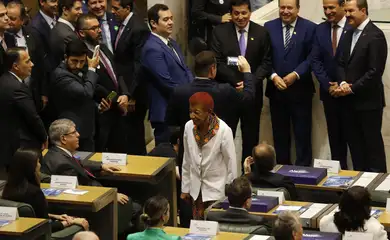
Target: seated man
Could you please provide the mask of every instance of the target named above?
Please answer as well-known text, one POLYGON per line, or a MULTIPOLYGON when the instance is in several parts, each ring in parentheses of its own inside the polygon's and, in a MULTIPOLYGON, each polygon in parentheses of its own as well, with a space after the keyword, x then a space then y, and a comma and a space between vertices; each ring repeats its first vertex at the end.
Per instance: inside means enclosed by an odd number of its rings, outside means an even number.
POLYGON ((99 240, 98 236, 95 233, 87 231, 84 231, 77 233, 73 238, 72 240, 99 240))
POLYGON ((253 186, 257 188, 277 188, 282 187, 286 189, 289 193, 292 200, 297 200, 297 192, 294 184, 290 178, 286 176, 276 173, 271 172, 275 166, 276 162, 276 156, 274 148, 270 145, 266 144, 259 144, 253 148, 252 155, 246 158, 244 164, 244 169, 245 175, 247 175, 253 186), (254 166, 252 170, 253 164, 254 166))
POLYGON ((303 230, 299 217, 293 213, 289 211, 283 211, 285 212, 280 213, 275 221, 273 228, 273 235, 275 239, 276 240, 302 240, 303 238, 303 230))
POLYGON ((231 224, 241 224, 247 226, 253 226, 264 225, 259 227, 259 228, 252 232, 249 233, 254 234, 264 234, 264 229, 260 232, 258 232, 262 226, 263 228, 266 222, 263 217, 250 214, 247 210, 251 207, 252 199, 252 192, 251 185, 249 181, 246 177, 242 176, 237 178, 230 184, 226 186, 225 193, 228 198, 230 206, 226 211, 210 211, 207 216, 207 220, 212 221, 216 221, 220 223, 231 224))
MULTIPOLYGON (((60 175, 77 176, 79 185, 94 186, 101 186, 95 176, 101 172, 101 171, 110 173, 121 170, 118 167, 87 160, 82 162, 73 157, 79 145, 79 138, 80 136, 76 129, 76 125, 69 119, 59 119, 52 123, 49 129, 49 137, 53 145, 44 157, 41 164, 41 172, 51 175, 60 175)), ((118 208, 118 213, 122 213, 127 210, 126 214, 133 214, 133 218, 136 218, 141 208, 138 204, 133 204, 131 207, 132 202, 130 198, 123 194, 119 193, 117 194, 118 208), (131 213, 128 213, 130 208, 131 213)), ((121 218, 121 214, 118 214, 118 233, 121 229, 125 232, 132 224, 123 221, 121 218)))

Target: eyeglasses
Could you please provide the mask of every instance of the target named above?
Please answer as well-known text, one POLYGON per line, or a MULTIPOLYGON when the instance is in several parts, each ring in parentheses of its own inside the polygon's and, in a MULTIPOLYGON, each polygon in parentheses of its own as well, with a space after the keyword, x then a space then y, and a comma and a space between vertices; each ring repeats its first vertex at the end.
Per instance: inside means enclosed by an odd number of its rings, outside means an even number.
POLYGON ((77 130, 76 130, 74 131, 73 131, 69 133, 63 134, 63 136, 71 135, 75 135, 77 132, 77 130))
POLYGON ((97 31, 100 29, 100 26, 94 26, 94 27, 82 29, 80 30, 91 30, 96 32, 97 31))

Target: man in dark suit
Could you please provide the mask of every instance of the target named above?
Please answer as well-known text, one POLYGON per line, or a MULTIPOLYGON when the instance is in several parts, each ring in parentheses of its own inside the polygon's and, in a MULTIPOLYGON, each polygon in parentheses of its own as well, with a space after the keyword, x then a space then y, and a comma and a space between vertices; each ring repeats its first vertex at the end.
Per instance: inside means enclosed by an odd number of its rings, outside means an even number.
MULTIPOLYGON (((220 223, 224 223, 239 224, 253 226, 264 225, 266 222, 264 218, 260 216, 253 215, 248 212, 248 209, 250 209, 252 201, 252 193, 251 184, 245 176, 241 176, 241 177, 234 179, 233 182, 226 186, 225 192, 228 198, 229 204, 229 208, 225 211, 210 211, 207 216, 207 220, 212 221, 216 221, 220 223)), ((251 233, 256 234, 256 231, 251 233)))
POLYGON ((30 87, 35 103, 38 112, 40 112, 45 106, 47 102, 46 81, 45 82, 46 77, 44 69, 44 54, 42 50, 42 46, 38 38, 38 42, 31 33, 30 28, 23 26, 26 15, 25 8, 23 4, 19 2, 12 1, 7 4, 7 14, 10 20, 9 23, 10 27, 8 31, 13 35, 13 40, 12 44, 18 47, 25 47, 29 53, 31 60, 34 64, 31 75, 25 82, 30 87))
POLYGON ((268 22, 264 25, 270 33, 272 45, 273 65, 272 75, 267 83, 266 95, 270 100, 270 108, 274 142, 276 153, 276 159, 279 164, 291 164, 290 153, 291 144, 290 127, 290 120, 292 123, 295 139, 296 153, 295 165, 310 166, 312 159, 311 132, 312 124, 312 98, 314 91, 314 87, 311 72, 309 56, 312 48, 313 39, 316 25, 308 20, 298 16, 300 6, 298 0, 279 0, 279 12, 280 18, 268 22))
POLYGON ((343 43, 343 51, 340 55, 339 87, 335 95, 340 96, 342 103, 343 121, 350 150, 354 169, 358 171, 386 172, 386 159, 383 140, 381 132, 383 112, 383 108, 385 104, 384 87, 382 81, 382 76, 385 68, 387 57, 387 46, 386 39, 383 32, 376 26, 372 23, 368 17, 368 5, 366 0, 351 0, 345 2, 345 8, 347 20, 353 29, 349 30, 345 35, 343 43))
POLYGON ((168 101, 175 87, 193 81, 193 76, 191 72, 188 68, 185 63, 184 57, 177 43, 169 37, 172 33, 173 29, 173 16, 167 5, 160 4, 156 4, 148 10, 149 25, 153 31, 142 50, 142 55, 141 62, 147 73, 145 79, 149 79, 149 116, 154 132, 155 140, 157 145, 162 142, 167 142, 169 138, 169 131, 168 126, 165 122, 165 115, 168 101))
POLYGON ((0 81, 0 108, 3 112, 0 115, 0 125, 1 123, 0 133, 3 137, 0 146, 1 159, 0 168, 3 170, 8 167, 14 153, 19 147, 23 147, 43 149, 46 145, 47 139, 47 135, 43 124, 37 113, 36 108, 30 90, 26 84, 24 84, 24 79, 30 76, 33 65, 30 59, 28 52, 23 48, 11 48, 6 51, 6 61, 5 66, 8 71, 1 76, 0 81))
MULTIPOLYGON (((75 122, 81 135, 79 150, 93 152, 95 148, 94 144, 95 124, 95 115, 97 111, 95 103, 93 98, 98 78, 96 69, 99 64, 99 54, 94 58, 87 58, 87 54, 88 50, 84 43, 80 40, 76 39, 67 44, 65 52, 66 55, 65 62, 61 63, 53 72, 50 87, 50 98, 54 105, 58 113, 58 118, 66 118, 75 122), (83 71, 86 60, 88 60, 88 68, 87 72, 83 71)), ((110 103, 103 99, 99 105, 99 112, 104 112, 110 108, 110 103)))
POLYGON ((346 137, 343 132, 342 123, 342 110, 340 100, 334 96, 335 90, 338 86, 338 79, 337 75, 338 63, 338 57, 342 51, 341 44, 346 32, 350 27, 346 22, 344 7, 344 0, 323 0, 324 13, 328 20, 317 26, 316 30, 312 52, 312 69, 320 84, 320 97, 323 103, 324 110, 327 123, 328 133, 332 159, 340 162, 342 169, 347 169, 347 144, 346 137))
POLYGON ((256 94, 253 100, 240 107, 236 117, 236 126, 241 119, 242 143, 242 162, 251 152, 252 148, 258 144, 259 140, 260 122, 260 118, 263 102, 263 80, 271 73, 271 46, 269 33, 265 28, 255 23, 250 21, 251 12, 249 0, 232 0, 230 11, 232 15, 232 22, 215 27, 212 40, 211 49, 216 52, 218 65, 217 80, 230 83, 233 87, 242 88, 243 75, 238 70, 236 66, 229 66, 227 62, 228 57, 244 56, 248 61, 255 76, 253 84, 256 94), (225 40, 232 39, 229 41, 225 40))
MULTIPOLYGON (((96 151, 101 152, 108 152, 127 153, 127 146, 124 116, 127 114, 128 98, 129 94, 125 83, 121 77, 119 80, 115 73, 114 68, 113 56, 105 44, 100 44, 100 63, 96 70, 99 77, 95 92, 95 101, 100 102, 108 97, 111 92, 117 93, 117 96, 111 99, 111 108, 98 116, 97 126, 97 135, 95 136, 96 144, 96 151)), ((89 14, 79 16, 77 24, 78 33, 80 37, 84 42, 88 49, 88 56, 92 57, 94 52, 95 46, 99 45, 102 35, 98 20, 95 15, 89 14)))
POLYGON ((104 43, 107 47, 111 53, 114 53, 114 46, 116 38, 117 32, 119 29, 117 22, 116 22, 112 13, 107 11, 106 7, 107 5, 107 0, 86 0, 86 4, 88 5, 88 12, 94 15, 98 18, 102 35, 102 43, 104 43))
POLYGON ((58 19, 57 23, 51 32, 50 37, 50 44, 52 65, 53 68, 56 68, 64 58, 64 53, 66 45, 73 40, 78 39, 75 29, 75 25, 79 16, 83 13, 81 7, 82 5, 81 0, 59 0, 59 6, 58 6, 60 18, 58 19))
POLYGON ((128 144, 127 153, 137 155, 146 155, 144 121, 147 109, 147 89, 146 80, 141 73, 141 51, 150 33, 148 28, 143 19, 133 12, 134 0, 112 0, 112 12, 120 26, 114 45, 114 60, 116 67, 118 79, 123 79, 127 86, 129 97, 129 109, 126 121, 127 127, 127 137, 132 143, 128 144))
POLYGON ((5 54, 7 50, 8 46, 7 45, 7 39, 12 39, 12 36, 8 35, 5 31, 9 29, 9 18, 7 14, 7 10, 4 4, 0 1, 0 77, 3 73, 8 71, 5 66, 5 54))

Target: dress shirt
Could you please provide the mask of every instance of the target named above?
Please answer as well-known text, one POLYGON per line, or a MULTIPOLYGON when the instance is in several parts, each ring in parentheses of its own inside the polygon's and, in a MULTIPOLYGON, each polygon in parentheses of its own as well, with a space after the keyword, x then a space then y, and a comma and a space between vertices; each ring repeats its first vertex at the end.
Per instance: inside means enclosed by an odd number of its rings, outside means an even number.
MULTIPOLYGON (((339 44, 342 33, 344 30, 346 22, 346 18, 345 16, 336 24, 338 25, 337 32, 337 47, 338 45, 339 44)), ((333 33, 334 29, 333 28, 333 23, 332 25, 330 39, 334 38, 333 37, 333 33)))
MULTIPOLYGON (((162 41, 170 48, 168 45, 168 43, 169 39, 163 37, 153 32, 151 32, 152 34, 156 36, 162 41)), ((178 54, 174 48, 171 49, 173 50, 175 54, 178 58, 180 61, 180 58, 178 54)))
POLYGON ((113 49, 111 41, 111 34, 110 27, 108 23, 106 13, 105 13, 103 17, 101 19, 101 30, 104 31, 104 35, 106 38, 106 45, 111 52, 113 53, 113 49))
POLYGON ((10 73, 15 77, 16 77, 19 82, 22 83, 23 83, 23 80, 20 78, 14 73, 10 71, 8 72, 10 73))
POLYGON ((234 207, 233 206, 229 206, 230 209, 233 209, 240 210, 248 212, 248 210, 244 208, 234 207))
POLYGON ((54 18, 52 18, 47 15, 42 11, 40 9, 40 13, 48 24, 51 29, 55 26, 56 22, 56 19, 54 18))
POLYGON ((133 15, 133 12, 130 12, 130 13, 125 19, 122 23, 122 25, 126 26, 130 20, 133 15))
POLYGON ((16 45, 18 47, 24 47, 28 50, 26 39, 24 35, 23 36, 23 32, 21 28, 15 35, 14 33, 16 45))
POLYGON ((358 26, 355 30, 353 34, 352 40, 350 53, 352 54, 354 48, 361 35, 362 32, 369 22, 371 20, 368 18, 358 26))
POLYGON ((75 26, 74 28, 73 24, 66 20, 62 18, 60 18, 59 17, 58 22, 61 22, 65 24, 71 28, 73 32, 74 30, 75 32, 75 26))
POLYGON ((0 36, 0 43, 4 51, 7 51, 7 45, 5 41, 4 37, 0 36))
MULTIPOLYGON (((248 35, 250 22, 249 21, 247 25, 243 30, 244 30, 246 31, 242 34, 244 34, 246 46, 247 46, 248 40, 248 35)), ((238 42, 240 41, 241 33, 239 31, 242 29, 240 29, 236 26, 235 25, 237 37, 238 42)))
POLYGON ((58 148, 64 151, 68 156, 73 157, 73 154, 68 150, 59 146, 55 146, 58 148))

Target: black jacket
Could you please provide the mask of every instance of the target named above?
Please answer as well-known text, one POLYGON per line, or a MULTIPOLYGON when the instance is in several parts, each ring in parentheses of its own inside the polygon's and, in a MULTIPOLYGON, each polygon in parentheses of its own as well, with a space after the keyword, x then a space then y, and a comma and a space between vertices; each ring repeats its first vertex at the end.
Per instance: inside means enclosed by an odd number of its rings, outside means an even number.
POLYGON ((253 187, 262 188, 277 188, 281 187, 286 188, 289 193, 292 201, 297 200, 297 192, 294 184, 290 178, 277 173, 267 172, 260 175, 256 173, 252 173, 249 175, 249 179, 251 182, 253 187))

